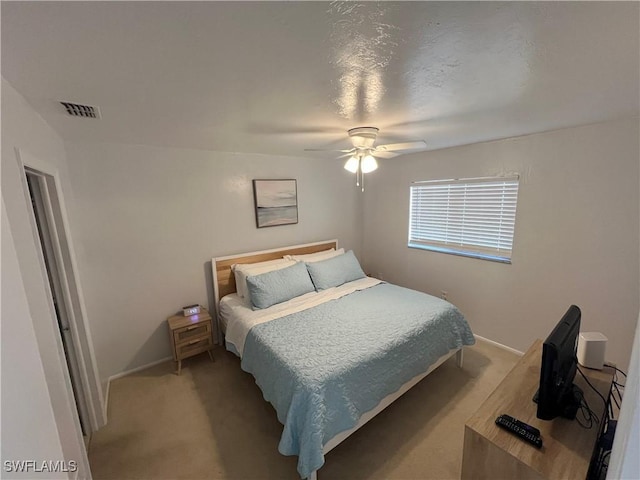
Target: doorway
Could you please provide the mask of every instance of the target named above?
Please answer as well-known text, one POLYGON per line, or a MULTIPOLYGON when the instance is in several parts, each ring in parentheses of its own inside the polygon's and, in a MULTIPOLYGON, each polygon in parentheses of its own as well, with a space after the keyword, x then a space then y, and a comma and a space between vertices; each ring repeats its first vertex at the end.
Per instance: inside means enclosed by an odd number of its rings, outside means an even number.
POLYGON ((70 379, 77 412, 85 443, 87 449, 92 429, 87 401, 87 394, 83 386, 81 374, 81 359, 75 342, 72 318, 72 308, 69 289, 70 282, 66 275, 64 264, 61 240, 65 239, 64 225, 57 219, 53 209, 50 188, 55 188, 55 184, 48 182, 47 175, 25 166, 27 183, 47 275, 51 295, 70 379))

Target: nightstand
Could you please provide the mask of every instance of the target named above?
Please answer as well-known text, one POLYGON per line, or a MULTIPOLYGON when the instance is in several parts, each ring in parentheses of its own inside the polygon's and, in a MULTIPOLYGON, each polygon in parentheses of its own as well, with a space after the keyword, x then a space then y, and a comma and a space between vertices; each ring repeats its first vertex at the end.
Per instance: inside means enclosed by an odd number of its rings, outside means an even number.
POLYGON ((181 371, 181 361, 186 358, 202 353, 206 351, 213 362, 214 360, 211 350, 213 348, 212 325, 212 319, 208 311, 203 308, 199 314, 189 316, 175 315, 168 318, 169 331, 173 354, 174 359, 177 363, 177 374, 180 375, 181 371))

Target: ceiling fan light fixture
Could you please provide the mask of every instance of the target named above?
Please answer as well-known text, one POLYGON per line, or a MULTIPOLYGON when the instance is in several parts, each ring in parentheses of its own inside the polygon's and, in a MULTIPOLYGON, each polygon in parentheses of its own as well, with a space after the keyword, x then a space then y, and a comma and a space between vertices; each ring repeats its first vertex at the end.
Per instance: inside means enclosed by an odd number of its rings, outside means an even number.
MULTIPOLYGON (((348 149, 334 150, 323 150, 338 152, 348 154, 340 157, 351 156, 344 165, 344 169, 356 175, 356 185, 360 187, 364 192, 364 175, 374 171, 378 168, 378 161, 373 155, 374 153, 382 158, 392 158, 406 153, 425 150, 428 145, 423 140, 399 143, 379 145, 375 145, 379 129, 375 127, 358 127, 347 130, 353 148, 348 149)), ((306 149, 306 151, 324 151, 321 149, 306 149)))
POLYGON ((345 169, 352 173, 356 173, 358 170, 359 163, 359 159, 355 156, 351 156, 347 161, 344 166, 345 169))
POLYGON ((369 173, 377 169, 378 165, 376 160, 371 154, 367 154, 367 155, 363 157, 361 167, 363 173, 369 173))

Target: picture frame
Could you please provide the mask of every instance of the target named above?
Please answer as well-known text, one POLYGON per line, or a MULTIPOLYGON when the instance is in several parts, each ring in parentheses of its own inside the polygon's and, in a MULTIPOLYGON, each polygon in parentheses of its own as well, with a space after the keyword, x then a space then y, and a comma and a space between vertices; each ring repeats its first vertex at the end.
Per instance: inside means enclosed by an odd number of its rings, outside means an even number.
POLYGON ((295 224, 298 224, 297 182, 296 179, 253 179, 254 202, 256 221, 256 227, 259 228, 295 224))

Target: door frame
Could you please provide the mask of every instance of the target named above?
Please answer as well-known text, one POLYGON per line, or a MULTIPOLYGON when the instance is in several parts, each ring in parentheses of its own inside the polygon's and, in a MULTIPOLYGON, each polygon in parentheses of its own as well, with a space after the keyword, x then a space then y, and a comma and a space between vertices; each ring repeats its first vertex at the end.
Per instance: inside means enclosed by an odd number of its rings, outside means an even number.
POLYGON ((78 354, 74 341, 75 335, 72 331, 68 312, 71 304, 70 300, 69 284, 64 267, 62 248, 58 231, 60 227, 56 223, 46 174, 26 167, 25 171, 30 192, 44 260, 58 324, 58 327, 63 345, 81 428, 85 437, 89 437, 92 431, 88 410, 85 389, 82 384, 78 354))
MULTIPOLYGON (((77 262, 70 232, 68 216, 60 182, 60 176, 57 170, 21 149, 15 148, 22 179, 22 184, 30 215, 30 222, 35 243, 40 251, 40 266, 45 288, 49 294, 49 305, 53 319, 57 322, 54 305, 34 212, 32 206, 26 174, 27 170, 39 176, 43 193, 48 199, 44 202, 47 215, 52 222, 54 232, 52 232, 54 251, 62 285, 62 294, 70 329, 74 349, 76 353, 80 387, 83 391, 89 421, 88 430, 89 434, 106 425, 106 413, 104 407, 104 398, 100 381, 81 287, 78 274, 77 262)), ((59 361, 64 371, 69 375, 67 363, 63 349, 58 349, 59 361)), ((69 395, 74 398, 70 377, 68 377, 67 388, 69 395)), ((60 332, 57 323, 54 330, 60 332)))

